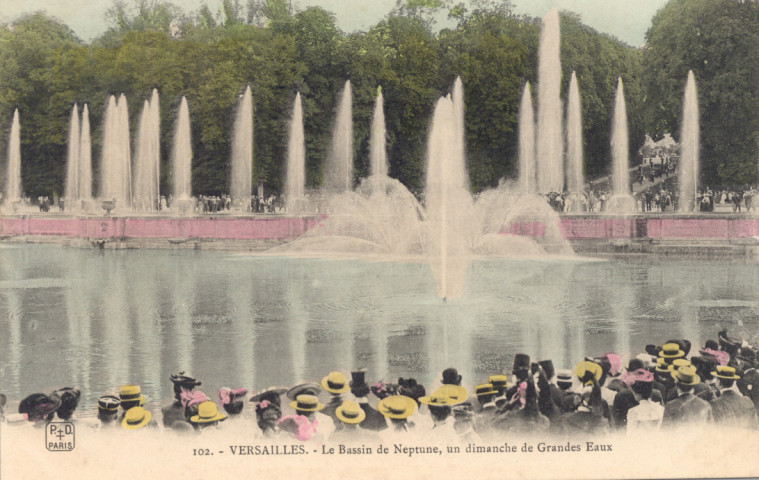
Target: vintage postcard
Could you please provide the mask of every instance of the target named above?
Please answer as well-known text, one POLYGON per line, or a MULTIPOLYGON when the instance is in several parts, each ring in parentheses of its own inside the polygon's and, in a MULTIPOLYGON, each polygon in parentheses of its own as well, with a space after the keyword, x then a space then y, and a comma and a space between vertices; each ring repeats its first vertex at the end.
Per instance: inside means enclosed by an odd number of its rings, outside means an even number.
POLYGON ((0 478, 108 477, 185 478, 309 476, 315 478, 738 478, 759 476, 753 452, 759 436, 759 214, 753 201, 759 181, 759 2, 731 0, 650 0, 639 2, 560 0, 99 0, 77 1, 26 0, 0 9, 0 478))

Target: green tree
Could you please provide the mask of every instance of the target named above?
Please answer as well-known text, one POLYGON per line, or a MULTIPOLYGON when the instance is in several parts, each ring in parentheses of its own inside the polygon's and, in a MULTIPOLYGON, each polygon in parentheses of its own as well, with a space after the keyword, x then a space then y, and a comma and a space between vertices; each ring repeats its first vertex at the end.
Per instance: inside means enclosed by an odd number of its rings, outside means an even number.
POLYGON ((646 118, 649 132, 657 136, 670 131, 676 139, 679 135, 684 88, 689 69, 694 72, 697 84, 700 115, 701 141, 701 184, 722 185, 748 184, 756 182, 759 151, 759 91, 759 3, 731 0, 671 0, 654 18, 647 35, 647 45, 643 61, 646 118))

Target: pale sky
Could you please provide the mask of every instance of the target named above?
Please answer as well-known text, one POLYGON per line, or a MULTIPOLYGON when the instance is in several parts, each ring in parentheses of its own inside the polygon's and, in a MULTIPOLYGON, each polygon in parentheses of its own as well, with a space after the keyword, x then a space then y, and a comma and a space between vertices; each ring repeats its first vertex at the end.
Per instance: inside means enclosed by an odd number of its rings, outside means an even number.
MULTIPOLYGON (((552 7, 579 13, 584 22, 597 30, 611 34, 633 46, 641 45, 652 17, 668 0, 513 0, 516 12, 541 17, 552 7)), ((103 32, 106 28, 105 13, 113 5, 113 0, 0 0, 0 21, 9 22, 23 14, 43 10, 67 24, 85 41, 89 41, 103 32)), ((294 5, 301 8, 316 5, 335 13, 339 27, 344 31, 364 30, 376 23, 393 8, 396 0, 293 0, 294 5)), ((189 13, 195 11, 207 3, 213 12, 217 11, 221 0, 169 0, 189 13)), ((134 0, 127 0, 126 4, 131 5, 134 0)))

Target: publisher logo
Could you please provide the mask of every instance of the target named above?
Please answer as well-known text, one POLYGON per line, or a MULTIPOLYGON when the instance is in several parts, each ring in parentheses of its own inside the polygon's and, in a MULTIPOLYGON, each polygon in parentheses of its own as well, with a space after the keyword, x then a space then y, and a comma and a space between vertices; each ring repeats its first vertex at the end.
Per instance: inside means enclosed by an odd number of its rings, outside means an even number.
POLYGON ((72 451, 75 446, 75 427, 73 423, 65 422, 53 422, 46 425, 46 448, 50 451, 72 451))

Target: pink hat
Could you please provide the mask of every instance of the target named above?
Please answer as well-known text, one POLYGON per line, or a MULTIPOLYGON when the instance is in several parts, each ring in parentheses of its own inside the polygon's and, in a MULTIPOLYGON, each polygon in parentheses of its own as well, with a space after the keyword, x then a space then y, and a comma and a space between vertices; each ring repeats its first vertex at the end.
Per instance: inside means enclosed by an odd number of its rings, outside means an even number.
POLYGON ((245 395, 248 391, 244 388, 230 389, 226 387, 223 387, 218 390, 217 395, 220 405, 225 405, 229 404, 234 401, 237 397, 245 395))
POLYGON ((205 394, 199 391, 188 391, 184 390, 180 395, 180 400, 184 409, 201 403, 208 400, 205 394))
POLYGON ((612 376, 617 376, 621 371, 621 360, 617 354, 609 352, 603 356, 608 360, 610 364, 609 375, 612 376))

